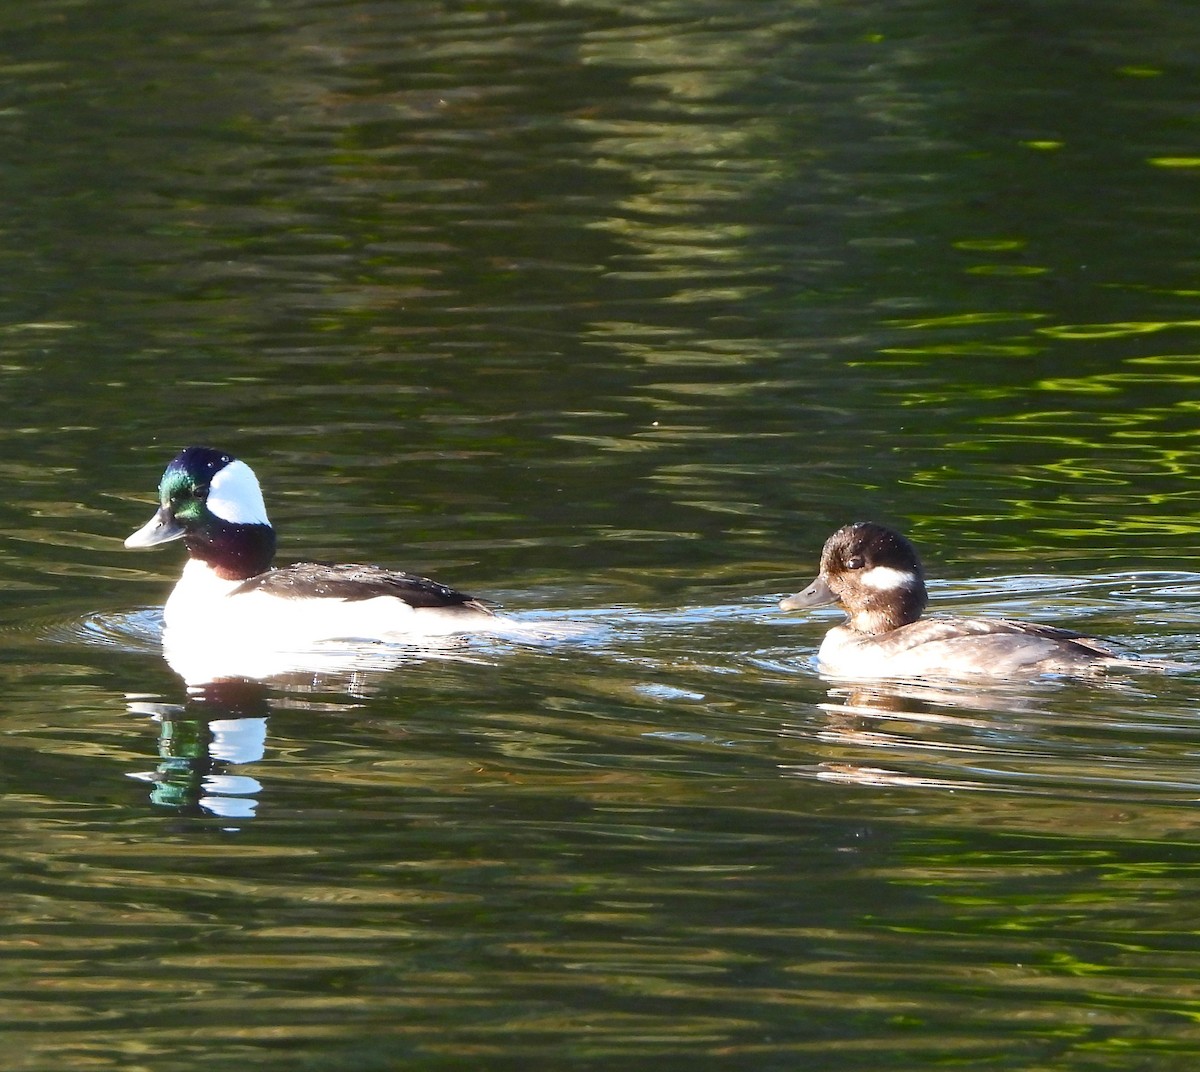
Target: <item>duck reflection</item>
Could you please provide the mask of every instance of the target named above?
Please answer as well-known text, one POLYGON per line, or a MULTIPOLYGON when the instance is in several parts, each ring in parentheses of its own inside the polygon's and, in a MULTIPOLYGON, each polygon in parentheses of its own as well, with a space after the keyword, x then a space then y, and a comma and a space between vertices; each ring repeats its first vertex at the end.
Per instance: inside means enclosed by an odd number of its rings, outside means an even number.
POLYGON ((263 789, 261 781, 239 769, 265 758, 268 718, 274 706, 314 708, 321 706, 320 694, 362 699, 379 691, 390 674, 406 666, 438 659, 481 663, 493 661, 482 654, 467 652, 457 638, 444 638, 436 645, 330 645, 301 652, 247 652, 236 645, 215 643, 205 647, 171 644, 169 632, 164 638, 163 657, 187 687, 182 703, 143 698, 127 701, 130 712, 151 718, 158 724, 159 763, 153 771, 131 773, 131 777, 151 783, 150 802, 183 814, 206 814, 228 819, 248 819, 255 815, 263 789))
MULTIPOLYGON (((785 774, 829 782, 876 787, 960 790, 1030 794, 1044 791, 1045 772, 1052 771, 1054 779, 1061 778, 1061 755, 1070 754, 1073 772, 1078 769, 1077 748, 1091 760, 1095 744, 1089 733, 1075 740, 1068 681, 1051 681, 1034 685, 1003 687, 992 683, 976 689, 963 683, 890 682, 864 686, 849 684, 829 689, 826 701, 818 704, 822 717, 817 726, 788 726, 785 735, 819 740, 823 752, 806 763, 781 765, 785 774)), ((1093 697, 1097 688, 1135 701, 1145 695, 1134 682, 1087 683, 1087 696, 1093 697)))
MULTIPOLYGON (((362 640, 333 640, 295 649, 248 646, 243 638, 161 629, 161 655, 187 689, 182 703, 143 696, 127 701, 130 712, 153 719, 159 726, 157 769, 129 776, 151 783, 150 802, 179 812, 239 819, 254 817, 264 786, 239 768, 264 760, 268 717, 275 706, 314 708, 322 706, 321 695, 360 700, 379 692, 396 672, 432 661, 492 665, 516 643, 523 647, 547 647, 562 641, 583 639, 595 633, 595 628, 580 622, 530 619, 512 637, 470 638, 464 636, 420 637, 403 643, 362 640)), ((157 638, 161 628, 156 617, 147 627, 140 619, 142 636, 157 638)))
POLYGON ((826 717, 815 738, 834 749, 836 754, 819 759, 815 765, 783 768, 790 774, 812 776, 818 780, 874 786, 974 789, 995 788, 966 774, 975 765, 1022 753, 1020 718, 1043 714, 1045 697, 1040 689, 1008 689, 992 684, 983 689, 955 683, 888 682, 863 686, 856 684, 830 688, 827 701, 817 705, 826 717))
POLYGON ((1008 690, 991 683, 985 688, 977 688, 967 684, 932 682, 927 683, 898 681, 865 685, 856 683, 832 687, 828 692, 829 702, 820 704, 821 709, 831 713, 856 714, 885 718, 898 717, 923 721, 952 721, 961 725, 964 719, 963 711, 993 712, 999 708, 1017 710, 1037 705, 1029 688, 1008 690))
POLYGON ((158 750, 159 763, 153 772, 132 772, 130 776, 151 783, 150 802, 186 814, 209 814, 234 820, 254 817, 262 785, 256 778, 239 772, 236 768, 260 761, 264 756, 269 706, 266 686, 255 681, 222 681, 189 692, 183 704, 153 701, 130 701, 130 712, 149 717, 159 724, 158 750))

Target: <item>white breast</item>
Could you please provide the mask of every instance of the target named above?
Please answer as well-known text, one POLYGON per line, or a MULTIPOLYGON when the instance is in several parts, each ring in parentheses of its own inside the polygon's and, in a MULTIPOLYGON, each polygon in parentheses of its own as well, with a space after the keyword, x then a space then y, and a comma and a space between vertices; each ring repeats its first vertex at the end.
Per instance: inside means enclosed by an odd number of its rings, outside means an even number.
POLYGON ((382 596, 354 601, 329 598, 284 598, 259 591, 238 592, 242 582, 222 579, 201 560, 190 559, 164 608, 164 624, 177 644, 183 634, 211 644, 246 643, 258 648, 300 648, 330 640, 400 640, 413 636, 441 636, 478 631, 492 621, 505 622, 487 615, 445 612, 437 608, 414 608, 398 597, 382 596))

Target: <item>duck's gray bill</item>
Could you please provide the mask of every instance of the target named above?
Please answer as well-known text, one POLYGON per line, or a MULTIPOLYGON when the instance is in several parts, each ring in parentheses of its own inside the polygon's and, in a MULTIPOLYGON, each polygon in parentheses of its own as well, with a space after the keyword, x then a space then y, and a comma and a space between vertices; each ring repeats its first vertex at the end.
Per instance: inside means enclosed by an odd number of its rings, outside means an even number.
POLYGON ((804 590, 781 600, 779 604, 780 609, 787 611, 817 607, 827 605, 839 601, 837 596, 823 579, 818 577, 804 590))
POLYGON ((124 547, 133 549, 148 548, 183 537, 185 529, 166 511, 161 508, 147 524, 129 536, 124 542, 124 547))

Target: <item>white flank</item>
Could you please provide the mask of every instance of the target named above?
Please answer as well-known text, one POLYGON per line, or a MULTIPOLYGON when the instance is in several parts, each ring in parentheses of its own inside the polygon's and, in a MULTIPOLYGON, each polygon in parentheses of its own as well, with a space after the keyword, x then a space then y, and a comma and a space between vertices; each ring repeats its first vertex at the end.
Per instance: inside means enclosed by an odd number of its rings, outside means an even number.
POLYGON ((914 572, 885 566, 876 566, 862 572, 857 580, 862 586, 880 591, 886 591, 910 589, 917 585, 918 579, 914 572))
POLYGON ((208 509, 219 518, 234 524, 269 524, 261 489, 253 471, 243 462, 236 460, 229 463, 212 478, 207 503, 208 509))

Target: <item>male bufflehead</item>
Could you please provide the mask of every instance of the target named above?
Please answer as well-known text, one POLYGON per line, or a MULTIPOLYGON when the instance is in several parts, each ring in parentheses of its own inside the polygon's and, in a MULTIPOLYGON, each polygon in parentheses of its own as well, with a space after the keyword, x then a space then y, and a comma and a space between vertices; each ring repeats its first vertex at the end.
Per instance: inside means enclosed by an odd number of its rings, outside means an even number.
POLYGON ((225 452, 195 445, 180 452, 168 465, 159 484, 160 509, 148 523, 125 540, 126 548, 145 548, 182 538, 190 559, 163 610, 167 633, 183 631, 223 642, 294 648, 334 640, 399 640, 473 632, 501 632, 511 623, 476 599, 427 578, 360 564, 332 565, 304 562, 272 569, 276 541, 258 482, 250 467, 225 452))
POLYGON ((827 633, 817 655, 821 671, 831 676, 850 679, 973 678, 1015 679, 1046 674, 1082 675, 1121 665, 1161 670, 1162 665, 1125 658, 1107 641, 1066 629, 1005 618, 920 617, 928 602, 921 562, 912 544, 901 534, 875 523, 861 522, 842 527, 827 540, 822 551, 819 575, 808 588, 779 602, 784 611, 841 603, 850 618, 827 633))

